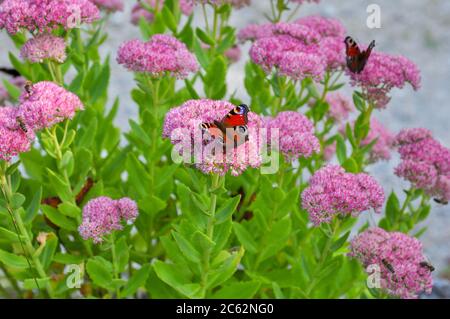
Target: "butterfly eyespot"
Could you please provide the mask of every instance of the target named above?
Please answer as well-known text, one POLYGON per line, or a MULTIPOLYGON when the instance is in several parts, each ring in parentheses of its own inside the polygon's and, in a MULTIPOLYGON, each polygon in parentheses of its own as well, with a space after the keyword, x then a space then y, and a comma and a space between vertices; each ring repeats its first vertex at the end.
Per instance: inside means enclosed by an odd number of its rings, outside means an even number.
POLYGON ((239 133, 244 134, 247 132, 247 127, 245 126, 238 126, 237 128, 239 132, 239 133))

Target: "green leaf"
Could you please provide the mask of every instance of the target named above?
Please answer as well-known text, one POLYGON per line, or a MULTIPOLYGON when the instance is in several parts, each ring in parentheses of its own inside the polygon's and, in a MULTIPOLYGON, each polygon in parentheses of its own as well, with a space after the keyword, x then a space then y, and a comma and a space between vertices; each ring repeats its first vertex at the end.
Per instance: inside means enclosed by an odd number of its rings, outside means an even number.
POLYGON ((217 211, 216 216, 215 214, 216 220, 216 224, 220 224, 224 222, 231 217, 233 213, 236 209, 240 201, 242 195, 238 195, 225 201, 222 205, 217 211))
POLYGON ((179 233, 175 231, 172 231, 172 235, 174 238, 180 250, 187 259, 194 263, 199 263, 201 259, 201 255, 187 239, 179 233))
POLYGON ((134 120, 130 119, 129 122, 131 129, 131 131, 136 138, 143 142, 145 146, 150 147, 152 143, 151 139, 148 135, 142 128, 141 126, 137 124, 134 120))
POLYGON ((346 161, 347 157, 347 152, 345 142, 341 135, 337 135, 336 138, 336 152, 338 160, 341 165, 346 161))
POLYGON ((114 246, 115 250, 116 258, 116 265, 115 265, 118 272, 124 272, 128 264, 129 258, 129 248, 127 244, 126 237, 121 237, 120 239, 116 241, 114 246))
POLYGON ((273 224, 272 228, 270 230, 266 235, 267 240, 265 241, 266 245, 262 248, 260 258, 261 262, 262 261, 274 255, 284 247, 290 235, 291 229, 291 218, 287 217, 280 220, 273 224))
POLYGON ((15 103, 16 100, 17 102, 20 96, 21 92, 21 91, 18 87, 11 83, 6 80, 3 80, 3 82, 4 86, 10 97, 15 103))
MULTIPOLYGON (((17 234, 16 233, 2 227, 0 227, 0 240, 3 240, 7 242, 14 243, 19 242, 19 238, 17 234)), ((24 239, 23 236, 21 236, 22 240, 24 239)))
POLYGON ((199 62, 203 69, 207 69, 209 64, 209 58, 204 49, 202 48, 200 43, 197 38, 195 38, 194 43, 194 51, 199 62))
POLYGON ((15 193, 14 195, 13 193, 11 200, 11 204, 13 209, 17 209, 21 207, 25 201, 25 196, 19 193, 15 193))
POLYGON ((42 205, 42 209, 46 217, 54 224, 64 229, 71 231, 75 231, 77 230, 77 226, 76 222, 63 215, 56 209, 52 207, 47 205, 42 205))
POLYGON ((68 202, 72 201, 73 198, 72 193, 70 187, 63 179, 63 178, 58 175, 48 168, 46 168, 47 175, 49 179, 51 186, 55 192, 63 202, 68 202))
POLYGON ((196 34, 199 39, 204 43, 212 46, 215 45, 215 40, 206 33, 206 32, 199 28, 196 28, 196 34))
POLYGON ((286 215, 290 212, 298 205, 300 188, 294 187, 285 197, 277 207, 278 212, 280 212, 280 214, 276 215, 280 218, 284 217, 286 215))
POLYGON ((92 101, 95 102, 101 97, 105 95, 106 94, 110 79, 110 74, 109 55, 101 69, 100 73, 96 79, 95 84, 95 85, 91 90, 92 101))
POLYGON ((346 233, 338 239, 338 240, 333 243, 331 247, 331 251, 334 252, 341 248, 344 245, 348 238, 350 234, 350 231, 349 231, 346 233))
POLYGON ((189 278, 184 277, 182 273, 179 269, 177 265, 164 263, 164 262, 158 260, 153 264, 153 268, 158 278, 185 296, 190 298, 199 297, 200 285, 196 284, 191 284, 189 278))
POLYGON ((112 266, 110 262, 99 256, 97 256, 88 260, 86 267, 87 272, 89 276, 93 281, 97 285, 106 289, 112 289, 113 285, 112 281, 113 279, 112 270, 112 266))
POLYGON ((360 94, 357 94, 356 91, 354 95, 353 93, 353 100, 354 104, 358 111, 363 112, 365 112, 365 103, 363 99, 360 94))
POLYGON ((26 258, 23 256, 15 255, 0 249, 0 261, 6 265, 6 266, 14 268, 25 268, 29 267, 26 258))
POLYGON ((124 288, 121 290, 120 294, 121 298, 131 296, 136 293, 136 292, 139 288, 140 287, 144 287, 147 279, 149 275, 151 268, 150 264, 146 264, 140 269, 135 272, 134 273, 128 281, 124 288))
POLYGON ((257 253, 257 245, 254 240, 252 236, 248 231, 242 224, 235 222, 233 222, 233 230, 239 241, 245 248, 245 249, 254 254, 257 253))
POLYGON ((24 224, 28 224, 33 221, 34 217, 38 214, 39 211, 42 194, 42 187, 39 187, 39 190, 35 193, 31 202, 29 206, 27 207, 25 216, 24 217, 24 224))
POLYGON ((47 236, 44 247, 42 251, 39 256, 39 258, 44 269, 47 270, 50 266, 56 251, 58 244, 58 240, 57 236, 53 233, 51 233, 47 235, 47 236))
POLYGON ((176 20, 174 16, 170 10, 167 6, 164 6, 161 13, 162 13, 162 17, 167 27, 175 34, 176 34, 177 30, 177 24, 176 20))
POLYGON ((84 257, 82 256, 67 254, 60 253, 56 253, 53 259, 54 261, 55 262, 66 265, 69 264, 80 264, 84 261, 84 257))
POLYGON ((348 172, 353 173, 357 173, 359 172, 359 168, 358 165, 354 159, 350 157, 342 164, 342 167, 348 172))
POLYGON ((72 175, 74 167, 74 160, 73 153, 69 150, 65 152, 61 160, 58 164, 58 166, 60 170, 64 170, 66 171, 68 176, 70 177, 72 175))
POLYGON ((73 204, 68 202, 64 202, 58 206, 58 210, 63 214, 66 216, 77 219, 77 218, 81 216, 81 209, 77 206, 73 204))
POLYGON ((191 80, 185 79, 184 81, 186 88, 191 96, 192 99, 199 99, 199 96, 195 89, 190 81, 191 80))
POLYGON ((393 192, 392 191, 387 201, 386 206, 385 213, 386 211, 386 217, 391 224, 395 223, 395 222, 400 211, 400 204, 398 199, 395 193, 393 192))
POLYGON ((29 290, 37 289, 36 280, 40 288, 42 288, 47 286, 50 282, 50 278, 48 277, 44 278, 28 279, 26 279, 24 281, 24 289, 29 290))
POLYGON ((226 89, 226 82, 227 64, 225 60, 222 56, 217 56, 209 65, 207 69, 206 75, 204 78, 205 92, 208 97, 214 99, 218 99, 222 98, 225 93, 223 89, 225 87, 226 89))
POLYGON ((238 282, 227 285, 218 290, 211 298, 218 299, 249 299, 254 297, 259 288, 261 284, 255 281, 249 281, 245 282, 238 282))
MULTIPOLYGON (((213 261, 213 271, 211 271, 208 277, 208 281, 207 285, 210 289, 218 286, 222 284, 232 277, 236 271, 238 266, 245 251, 242 246, 239 251, 233 253, 217 265, 213 261)), ((222 259, 220 255, 216 258, 222 259)), ((227 251, 226 254, 230 254, 227 251)))
POLYGON ((7 169, 5 173, 6 176, 10 176, 10 175, 14 174, 20 165, 21 164, 20 160, 16 162, 15 163, 10 165, 7 169))

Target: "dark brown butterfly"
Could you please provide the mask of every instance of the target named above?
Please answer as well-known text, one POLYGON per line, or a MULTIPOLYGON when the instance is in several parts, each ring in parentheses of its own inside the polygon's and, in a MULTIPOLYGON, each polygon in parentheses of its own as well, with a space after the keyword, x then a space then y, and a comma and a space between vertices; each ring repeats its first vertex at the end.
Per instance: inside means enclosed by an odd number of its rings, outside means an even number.
POLYGON ((356 73, 361 73, 366 65, 372 51, 375 46, 375 41, 372 41, 366 50, 361 51, 357 43, 353 39, 351 36, 347 36, 344 41, 346 45, 346 60, 347 66, 351 72, 356 73))
POLYGON ((215 121, 212 123, 202 123, 200 127, 202 131, 217 141, 225 147, 233 147, 235 148, 248 141, 248 118, 249 106, 242 104, 233 109, 220 121, 215 121))

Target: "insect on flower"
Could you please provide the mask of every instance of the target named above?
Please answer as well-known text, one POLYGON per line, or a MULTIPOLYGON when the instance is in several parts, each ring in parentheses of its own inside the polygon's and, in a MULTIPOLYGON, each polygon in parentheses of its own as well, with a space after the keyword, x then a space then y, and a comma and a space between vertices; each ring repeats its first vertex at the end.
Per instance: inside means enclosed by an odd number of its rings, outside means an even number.
POLYGON ((347 36, 344 41, 346 45, 346 53, 347 57, 346 58, 347 66, 351 72, 360 74, 362 72, 369 58, 373 48, 375 47, 375 41, 372 41, 366 50, 361 51, 357 43, 356 43, 351 36, 347 36))
POLYGON ((433 272, 435 269, 433 265, 427 261, 423 261, 419 263, 421 267, 426 268, 431 272, 433 272))
POLYGON ((28 133, 28 130, 22 118, 18 116, 17 118, 16 116, 16 120, 20 128, 24 133, 28 133))
POLYGON ((449 201, 448 203, 448 200, 438 199, 439 198, 434 198, 434 201, 439 204, 444 205, 448 205, 449 201))
POLYGON ((221 144, 225 146, 231 146, 235 148, 248 141, 248 113, 250 110, 248 106, 244 104, 241 104, 233 109, 220 121, 215 121, 212 123, 203 123, 199 126, 206 134, 216 140, 221 144))
POLYGON ((28 96, 32 94, 33 82, 29 81, 26 81, 25 86, 24 84, 24 88, 25 92, 29 95, 28 96))
POLYGON ((395 270, 393 266, 385 259, 382 259, 382 262, 383 264, 386 268, 392 275, 392 279, 394 282, 398 282, 395 272, 395 270))

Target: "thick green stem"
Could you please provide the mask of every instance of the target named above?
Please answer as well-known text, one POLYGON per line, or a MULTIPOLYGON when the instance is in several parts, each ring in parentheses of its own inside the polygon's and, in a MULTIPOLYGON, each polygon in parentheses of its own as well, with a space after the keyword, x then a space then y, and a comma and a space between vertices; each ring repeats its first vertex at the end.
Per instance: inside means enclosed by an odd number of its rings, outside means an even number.
MULTIPOLYGON (((40 279, 49 279, 38 257, 35 253, 35 250, 33 246, 27 230, 24 224, 21 216, 18 210, 14 209, 11 203, 13 193, 12 195, 11 183, 10 179, 5 176, 6 169, 2 167, 1 176, 1 186, 3 194, 6 200, 6 207, 11 217, 12 221, 20 242, 26 258, 28 263, 31 269, 31 264, 29 261, 28 257, 31 257, 35 269, 40 279)), ((53 299, 53 292, 50 283, 47 283, 46 288, 48 295, 53 299)), ((40 288, 36 279, 36 284, 38 288, 40 288)))
MULTIPOLYGON (((112 232, 110 236, 111 251, 112 257, 113 275, 116 280, 120 279, 119 272, 117 268, 117 258, 115 246, 115 240, 114 235, 112 232)), ((116 298, 119 299, 120 297, 120 289, 117 285, 116 290, 116 298)))
POLYGON ((335 236, 339 233, 340 220, 338 219, 337 219, 333 222, 332 227, 332 232, 328 237, 324 247, 322 251, 321 256, 317 264, 313 273, 312 280, 311 280, 309 285, 305 291, 306 295, 309 296, 316 285, 317 283, 317 279, 318 273, 319 275, 322 270, 324 264, 329 257, 331 252, 330 252, 332 244, 333 244, 335 236))
MULTIPOLYGON (((207 293, 208 275, 210 267, 210 261, 212 250, 212 248, 209 248, 204 251, 202 266, 201 285, 201 294, 202 298, 205 298, 207 293)), ((210 214, 207 225, 206 233, 208 238, 213 241, 215 221, 215 217, 217 200, 217 195, 214 191, 211 196, 210 209, 210 214)), ((216 190, 222 182, 220 175, 214 174, 212 177, 211 189, 216 190)))

